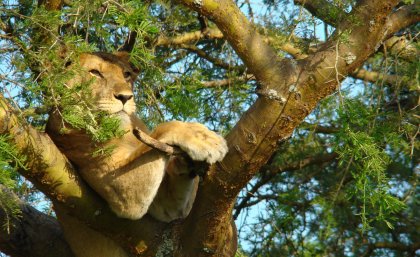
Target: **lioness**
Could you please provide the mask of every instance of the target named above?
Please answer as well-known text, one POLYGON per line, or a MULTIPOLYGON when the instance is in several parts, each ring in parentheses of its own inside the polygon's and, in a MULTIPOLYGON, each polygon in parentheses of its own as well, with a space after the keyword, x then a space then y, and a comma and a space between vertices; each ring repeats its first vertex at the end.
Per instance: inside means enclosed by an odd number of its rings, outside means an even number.
MULTIPOLYGON (((52 112, 49 118, 46 131, 58 147, 77 167, 84 180, 107 201, 113 211, 120 217, 131 219, 139 219, 148 211, 154 218, 167 222, 187 215, 191 207, 195 194, 197 178, 189 178, 190 171, 185 162, 177 160, 171 160, 165 155, 142 144, 131 132, 135 126, 147 132, 146 125, 135 115, 136 107, 132 92, 133 83, 137 76, 129 63, 127 54, 92 53, 80 55, 80 64, 85 70, 69 81, 68 86, 94 79, 90 86, 94 100, 98 109, 118 117, 121 123, 121 128, 128 132, 121 137, 106 142, 103 147, 112 145, 114 149, 110 155, 98 156, 94 157, 92 153, 98 147, 84 131, 75 129, 66 129, 64 134, 62 129, 65 125, 59 111, 52 112)), ((180 147, 194 160, 205 161, 211 164, 222 159, 228 150, 224 139, 201 124, 176 121, 171 121, 158 126, 150 135, 162 142, 180 147)))
MULTIPOLYGON (((166 155, 150 148, 140 142, 132 133, 134 126, 148 132, 146 126, 135 114, 136 110, 132 88, 137 75, 133 70, 129 62, 127 53, 110 54, 106 53, 90 53, 80 55, 80 65, 85 70, 79 73, 69 82, 68 86, 94 79, 90 85, 92 96, 98 110, 104 111, 119 118, 122 129, 128 132, 122 136, 105 143, 101 147, 114 146, 111 155, 93 156, 93 151, 98 147, 84 131, 75 129, 66 129, 64 135, 61 128, 65 125, 59 111, 52 112, 49 118, 46 131, 58 147, 77 167, 82 177, 102 198, 106 200, 111 208, 119 217, 131 219, 139 219, 148 212, 156 219, 167 222, 184 217, 188 214, 192 206, 197 188, 197 178, 190 178, 191 171, 186 162, 182 160, 172 159, 166 155)), ((177 121, 172 121, 159 125, 150 135, 154 138, 168 144, 178 146, 187 153, 192 160, 205 161, 211 164, 222 159, 228 150, 225 140, 220 136, 198 123, 188 123, 177 121)))
MULTIPOLYGON (((133 128, 137 127, 147 132, 146 125, 135 115, 136 109, 132 88, 137 75, 128 61, 128 54, 90 53, 80 55, 80 64, 83 69, 66 85, 70 87, 93 79, 90 85, 92 96, 97 109, 119 118, 121 129, 128 132, 121 137, 113 139, 103 144, 102 147, 113 146, 112 154, 95 156, 91 153, 99 147, 85 131, 69 127, 63 120, 59 110, 52 111, 45 130, 59 148, 76 167, 83 178, 109 205, 113 212, 120 217, 134 220, 143 217, 147 212, 156 219, 166 222, 185 217, 191 210, 198 184, 198 177, 191 177, 191 168, 183 158, 172 158, 141 143, 132 133, 133 128)), ((228 150, 225 139, 200 124, 173 121, 159 125, 150 135, 161 142, 178 146, 188 154, 191 159, 211 163, 222 160, 228 150)), ((75 255, 79 257, 127 257, 127 253, 113 241, 92 229, 63 211, 56 210, 57 216, 64 230, 65 235, 75 255)))

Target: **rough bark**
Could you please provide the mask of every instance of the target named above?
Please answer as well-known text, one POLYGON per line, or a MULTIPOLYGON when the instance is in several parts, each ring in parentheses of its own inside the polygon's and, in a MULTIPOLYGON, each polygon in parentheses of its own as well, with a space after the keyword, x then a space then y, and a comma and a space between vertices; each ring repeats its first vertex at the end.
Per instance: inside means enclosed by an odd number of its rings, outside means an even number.
POLYGON ((181 3, 212 19, 247 66, 261 84, 260 96, 253 105, 243 116, 227 137, 230 151, 222 162, 214 166, 200 188, 192 213, 186 220, 187 232, 182 234, 182 248, 191 256, 206 256, 223 255, 232 240, 230 233, 223 233, 228 225, 233 204, 238 193, 275 151, 278 142, 290 136, 293 130, 315 107, 320 100, 335 91, 343 78, 366 60, 368 56, 375 52, 380 43, 384 39, 387 17, 398 1, 362 1, 351 14, 364 25, 355 25, 348 21, 341 22, 340 29, 323 48, 298 64, 288 60, 278 60, 274 52, 267 44, 232 1, 203 1, 200 6, 194 1, 185 0, 181 3), (341 42, 339 33, 345 31, 350 34, 348 43, 341 42), (363 24, 373 24, 370 27, 363 24))
POLYGON ((20 214, 16 217, 8 217, 4 209, 0 208, 0 249, 5 253, 14 257, 25 257, 29 256, 34 257, 74 257, 67 243, 64 238, 59 225, 56 219, 41 212, 19 200, 16 195, 7 190, 4 186, 0 185, 0 193, 6 194, 15 199, 20 209, 20 214), (6 219, 7 219, 8 226, 4 226, 6 219))

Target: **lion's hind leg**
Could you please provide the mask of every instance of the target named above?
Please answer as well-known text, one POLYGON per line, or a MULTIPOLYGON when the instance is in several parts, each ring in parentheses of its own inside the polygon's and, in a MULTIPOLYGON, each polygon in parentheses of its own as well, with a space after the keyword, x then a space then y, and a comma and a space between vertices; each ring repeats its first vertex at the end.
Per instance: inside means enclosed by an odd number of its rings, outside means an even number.
POLYGON ((189 161, 182 157, 172 157, 167 167, 165 176, 156 196, 151 205, 148 212, 155 218, 161 221, 169 222, 173 220, 186 217, 190 211, 194 202, 198 186, 199 178, 192 173, 189 161))

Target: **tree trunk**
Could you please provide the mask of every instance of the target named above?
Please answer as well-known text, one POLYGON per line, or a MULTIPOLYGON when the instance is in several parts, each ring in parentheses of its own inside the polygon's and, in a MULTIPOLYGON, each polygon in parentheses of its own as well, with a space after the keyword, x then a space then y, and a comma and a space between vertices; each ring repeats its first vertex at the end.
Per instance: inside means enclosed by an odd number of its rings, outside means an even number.
MULTIPOLYGON (((20 200, 14 194, 7 190, 4 186, 0 185, 0 193, 16 201, 20 209, 20 214, 16 217, 10 217, 4 208, 0 208, 0 239, 0 249, 5 253, 14 257, 58 257, 72 257, 74 256, 69 246, 64 238, 62 231, 56 219, 43 213, 24 203, 20 200)), ((1 205, 1 197, 0 199, 0 207, 1 205)))

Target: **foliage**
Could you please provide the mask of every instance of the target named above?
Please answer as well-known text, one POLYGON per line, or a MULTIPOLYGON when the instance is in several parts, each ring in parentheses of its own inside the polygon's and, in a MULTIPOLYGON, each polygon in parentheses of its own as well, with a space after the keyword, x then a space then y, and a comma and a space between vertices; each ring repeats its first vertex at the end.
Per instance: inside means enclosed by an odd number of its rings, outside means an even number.
MULTIPOLYGON (((286 256, 290 255, 307 256, 324 256, 330 253, 346 256, 346 247, 353 247, 352 253, 362 255, 365 250, 362 241, 367 240, 374 242, 388 240, 388 236, 392 231, 404 229, 410 235, 410 239, 399 239, 406 243, 416 242, 418 235, 415 228, 406 228, 405 222, 411 223, 412 213, 418 211, 418 197, 417 192, 418 175, 416 159, 418 155, 418 144, 410 139, 416 135, 416 123, 411 117, 411 107, 400 113, 395 112, 389 101, 395 101, 386 95, 395 88, 383 87, 379 89, 371 85, 364 90, 359 88, 357 93, 352 92, 361 85, 349 80, 347 86, 343 88, 340 95, 332 96, 325 100, 297 131, 287 144, 280 148, 271 166, 290 167, 278 175, 266 186, 257 191, 251 199, 260 199, 271 200, 265 211, 269 213, 257 217, 258 222, 250 228, 245 228, 244 245, 251 245, 250 256, 286 256), (320 156, 328 155, 333 153, 339 154, 335 162, 323 161, 320 156), (320 160, 309 166, 302 164, 308 156, 320 160), (293 163, 301 163, 302 168, 291 168, 293 163)), ((392 255, 392 251, 378 251, 378 257, 385 253, 392 255)), ((399 95, 403 99, 408 96, 399 95)), ((417 92, 411 91, 411 96, 417 92)))
POLYGON ((16 188, 16 181, 18 177, 17 169, 20 168, 25 169, 25 156, 20 153, 16 148, 16 147, 11 144, 9 136, 0 135, 0 184, 5 186, 8 188, 16 188))
POLYGON ((398 148, 408 148, 406 142, 399 140, 394 130, 390 130, 389 126, 384 126, 387 122, 380 118, 387 119, 392 117, 376 117, 375 108, 370 108, 355 100, 345 101, 345 111, 339 110, 340 121, 343 125, 342 134, 338 134, 337 138, 341 141, 336 150, 339 154, 341 160, 338 166, 346 169, 350 169, 354 180, 354 186, 350 190, 353 197, 361 203, 360 214, 362 219, 363 229, 367 229, 372 221, 384 221, 390 228, 394 228, 388 220, 395 213, 401 210, 404 205, 397 197, 393 196, 389 193, 389 182, 386 176, 386 170, 391 161, 391 159, 384 147, 388 147, 388 152, 398 150, 398 148), (356 131, 352 131, 353 128, 359 129, 356 131), (360 132, 361 127, 366 129, 360 132))
POLYGON ((10 230, 11 223, 12 219, 18 218, 21 214, 20 206, 16 198, 11 197, 9 193, 1 191, 0 194, 0 211, 4 214, 1 216, 5 216, 4 222, 2 222, 1 226, 3 227, 5 231, 9 232, 10 230))
POLYGON ((9 231, 11 223, 11 219, 18 217, 21 213, 17 199, 10 197, 10 193, 3 189, 7 188, 7 190, 16 190, 18 186, 17 183, 19 177, 17 171, 18 168, 25 169, 25 157, 10 143, 10 139, 8 136, 0 135, 0 212, 2 212, 6 219, 0 225, 4 227, 6 231, 9 231))

